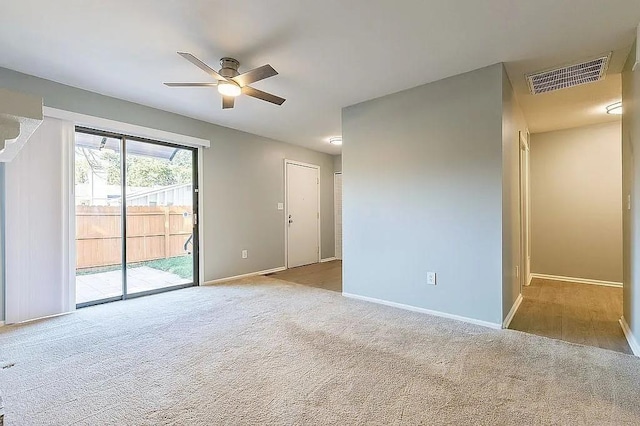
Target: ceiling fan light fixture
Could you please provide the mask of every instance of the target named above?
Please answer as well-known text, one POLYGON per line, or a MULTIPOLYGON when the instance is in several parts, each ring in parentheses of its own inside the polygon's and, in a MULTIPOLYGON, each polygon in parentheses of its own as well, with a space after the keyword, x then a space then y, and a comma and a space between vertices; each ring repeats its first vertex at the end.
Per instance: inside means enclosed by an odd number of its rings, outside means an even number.
POLYGON ((278 75, 277 71, 268 64, 262 66, 243 73, 238 72, 239 63, 236 59, 225 57, 220 60, 221 67, 219 72, 215 70, 192 54, 185 52, 178 52, 179 55, 208 74, 216 82, 206 83, 163 83, 169 87, 205 87, 218 86, 218 91, 222 96, 222 109, 229 109, 234 108, 235 98, 240 95, 244 95, 277 105, 281 105, 287 100, 275 95, 253 88, 250 84, 278 75))
POLYGON ((610 105, 606 107, 606 110, 607 114, 614 115, 620 115, 623 113, 622 106, 622 102, 617 102, 615 103, 610 105))
POLYGON ((226 96, 237 97, 242 93, 242 89, 236 84, 224 81, 220 81, 217 87, 218 91, 221 95, 226 96))
POLYGON ((329 143, 335 145, 342 145, 342 137, 333 137, 329 138, 329 143))

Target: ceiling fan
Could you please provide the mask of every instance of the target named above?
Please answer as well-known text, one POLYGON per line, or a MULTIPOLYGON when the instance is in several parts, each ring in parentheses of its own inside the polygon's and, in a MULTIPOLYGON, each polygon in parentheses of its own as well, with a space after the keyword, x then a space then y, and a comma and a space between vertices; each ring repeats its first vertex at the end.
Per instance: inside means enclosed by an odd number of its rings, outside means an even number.
POLYGON ((277 75, 277 71, 268 64, 246 72, 241 74, 238 71, 239 63, 236 59, 225 57, 220 60, 221 69, 216 71, 190 53, 180 52, 176 52, 181 56, 201 69, 214 78, 217 81, 210 83, 163 83, 167 86, 172 87, 208 87, 217 86, 219 92, 222 96, 222 109, 234 108, 235 97, 243 94, 275 104, 282 105, 285 101, 285 99, 266 92, 261 91, 250 86, 249 84, 277 75))

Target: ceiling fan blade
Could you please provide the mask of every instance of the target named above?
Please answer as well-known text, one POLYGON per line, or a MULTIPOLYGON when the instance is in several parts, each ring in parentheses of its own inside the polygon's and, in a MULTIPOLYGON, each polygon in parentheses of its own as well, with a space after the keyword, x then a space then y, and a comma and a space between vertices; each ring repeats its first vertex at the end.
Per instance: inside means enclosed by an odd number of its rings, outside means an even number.
POLYGON ((274 104, 281 105, 285 102, 286 99, 279 97, 269 93, 258 90, 249 86, 243 86, 242 89, 242 93, 252 97, 266 101, 274 104))
POLYGON ((279 73, 268 64, 258 68, 248 71, 242 74, 236 76, 231 79, 236 82, 241 86, 246 86, 250 84, 279 74, 279 73))
POLYGON ((217 86, 217 83, 163 83, 167 86, 172 87, 213 87, 217 86))
POLYGON ((231 96, 223 96, 222 99, 222 108, 225 109, 229 109, 234 107, 234 105, 235 97, 231 96))
POLYGON ((190 53, 182 52, 176 52, 181 56, 189 61, 213 77, 217 80, 226 81, 226 79, 213 69, 190 53))

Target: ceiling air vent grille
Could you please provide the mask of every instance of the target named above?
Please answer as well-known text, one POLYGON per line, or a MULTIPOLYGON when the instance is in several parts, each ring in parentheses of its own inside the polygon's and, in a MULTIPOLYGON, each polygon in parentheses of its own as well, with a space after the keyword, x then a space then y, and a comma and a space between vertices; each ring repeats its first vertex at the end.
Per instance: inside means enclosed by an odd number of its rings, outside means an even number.
POLYGON ((526 75, 530 91, 534 95, 577 86, 602 80, 605 76, 609 64, 610 54, 599 58, 561 68, 526 75))

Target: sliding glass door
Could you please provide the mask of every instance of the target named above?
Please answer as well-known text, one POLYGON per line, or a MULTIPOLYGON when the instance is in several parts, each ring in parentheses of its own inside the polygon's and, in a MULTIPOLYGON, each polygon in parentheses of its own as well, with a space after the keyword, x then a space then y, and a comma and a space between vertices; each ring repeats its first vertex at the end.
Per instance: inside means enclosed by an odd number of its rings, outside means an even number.
POLYGON ((106 301, 122 299, 123 293, 123 257, 121 187, 121 138, 77 132, 75 138, 75 197, 76 219, 76 305, 82 305, 96 301, 106 301))
POLYGON ((76 246, 77 250, 76 301, 79 307, 185 287, 197 284, 198 271, 197 252, 197 149, 79 128, 76 132, 76 246))
POLYGON ((159 289, 185 285, 193 282, 194 272, 193 241, 193 206, 194 192, 193 188, 194 154, 193 150, 155 144, 147 142, 128 140, 126 144, 126 214, 127 294, 145 293, 159 289))

